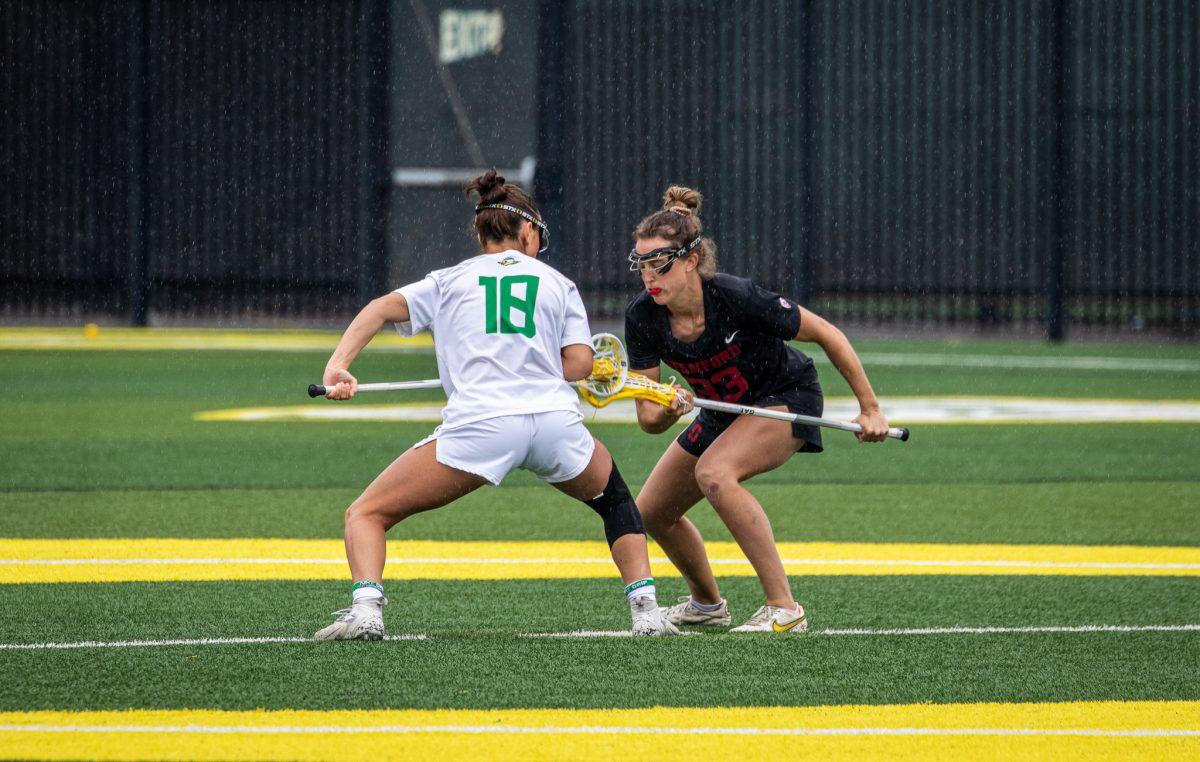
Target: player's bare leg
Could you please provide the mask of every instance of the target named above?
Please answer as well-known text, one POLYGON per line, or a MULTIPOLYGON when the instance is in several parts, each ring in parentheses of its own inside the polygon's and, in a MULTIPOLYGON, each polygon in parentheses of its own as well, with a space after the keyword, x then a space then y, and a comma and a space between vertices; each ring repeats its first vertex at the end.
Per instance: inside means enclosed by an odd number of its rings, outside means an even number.
POLYGON ((472 491, 486 482, 483 478, 444 465, 436 461, 436 442, 432 442, 407 451, 386 468, 348 508, 345 517, 345 545, 354 583, 352 606, 336 613, 337 619, 314 635, 317 640, 379 640, 384 634, 382 607, 386 602, 381 582, 386 555, 385 532, 392 526, 411 515, 444 505, 472 491))
MULTIPOLYGON (((610 541, 611 556, 624 581, 633 619, 633 631, 635 635, 667 635, 678 634, 678 630, 663 617, 657 603, 656 592, 649 562, 646 538, 639 525, 638 531, 627 531, 610 541)), ((638 518, 633 500, 615 468, 611 455, 599 440, 595 440, 595 449, 587 468, 573 479, 552 485, 562 492, 598 510, 628 510, 634 519, 638 518), (610 491, 615 491, 621 494, 619 506, 614 505, 610 491), (614 486, 614 478, 619 484, 614 486)), ((606 519, 606 535, 609 530, 609 519, 606 519)))
POLYGON ((418 513, 445 505, 471 492, 487 482, 482 477, 447 466, 436 460, 436 439, 417 448, 406 451, 384 470, 347 509, 345 516, 345 546, 353 580, 381 582, 386 553, 385 532, 401 520, 418 513))
POLYGON ((722 599, 710 565, 702 537, 696 527, 684 514, 704 497, 695 478, 696 457, 687 452, 676 442, 672 442, 658 462, 637 497, 637 503, 648 531, 680 572, 688 586, 693 600, 702 604, 719 604, 722 599))
POLYGON ((769 606, 792 610, 797 607, 775 541, 769 520, 758 501, 741 483, 752 476, 775 469, 788 460, 796 451, 798 442, 792 435, 790 423, 747 417, 739 417, 722 433, 698 460, 695 470, 696 480, 700 489, 716 510, 755 569, 762 585, 769 606))

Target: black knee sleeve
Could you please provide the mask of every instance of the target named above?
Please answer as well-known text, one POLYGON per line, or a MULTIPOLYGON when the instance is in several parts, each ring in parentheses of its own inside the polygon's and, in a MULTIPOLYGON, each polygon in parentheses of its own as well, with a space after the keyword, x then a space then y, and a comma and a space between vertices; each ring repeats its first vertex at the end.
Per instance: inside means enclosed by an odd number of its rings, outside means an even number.
POLYGON ((597 497, 587 501, 587 505, 603 518, 606 539, 611 547, 618 538, 627 534, 646 534, 641 518, 631 494, 614 461, 607 484, 603 492, 597 497))

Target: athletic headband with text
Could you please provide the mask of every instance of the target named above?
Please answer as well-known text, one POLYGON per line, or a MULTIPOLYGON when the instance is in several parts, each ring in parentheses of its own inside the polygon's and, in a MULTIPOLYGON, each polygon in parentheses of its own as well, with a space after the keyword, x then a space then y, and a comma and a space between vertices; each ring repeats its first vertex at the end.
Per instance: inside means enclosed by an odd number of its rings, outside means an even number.
POLYGON ((489 204, 480 204, 475 207, 475 212, 477 215, 482 211, 492 209, 497 209, 507 211, 516 214, 535 225, 540 230, 540 244, 539 253, 545 252, 549 244, 549 233, 547 225, 539 218, 527 211, 518 207, 504 203, 493 203, 489 204))
POLYGON ((640 271, 642 263, 656 258, 666 256, 666 262, 655 269, 659 274, 666 274, 671 268, 676 259, 694 249, 703 238, 699 236, 679 249, 668 247, 658 248, 644 254, 640 254, 633 248, 628 257, 630 264, 630 271, 640 271))

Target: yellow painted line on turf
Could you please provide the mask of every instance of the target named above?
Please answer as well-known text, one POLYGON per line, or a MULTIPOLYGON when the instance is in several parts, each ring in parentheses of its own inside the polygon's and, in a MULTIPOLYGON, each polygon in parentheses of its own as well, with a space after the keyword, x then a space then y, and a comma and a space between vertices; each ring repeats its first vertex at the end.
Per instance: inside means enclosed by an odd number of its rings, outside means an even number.
MULTIPOLYGON (((15 328, 0 328, 0 350, 245 350, 268 351, 329 351, 335 347, 342 334, 332 331, 242 330, 151 328, 15 328)), ((397 351, 426 351, 433 347, 431 335, 423 334, 410 338, 402 337, 392 331, 383 331, 372 340, 370 348, 397 351)))
MULTIPOLYGON (((235 539, 0 539, 0 584, 90 582, 312 579, 343 579, 348 573, 341 540, 235 539)), ((778 544, 786 569, 794 575, 973 575, 1200 576, 1200 547, 851 543, 782 543, 778 544)), ((608 578, 615 574, 605 542, 483 542, 389 541, 386 575, 389 579, 451 579, 608 578)), ((707 547, 716 573, 721 576, 752 576, 754 571, 734 542, 711 542, 707 547)), ((678 576, 659 548, 651 546, 652 568, 656 576, 678 576)))
POLYGON ((892 757, 947 759, 974 757, 1017 759, 1195 759, 1200 752, 1200 701, 1151 701, 798 707, 651 708, 611 709, 236 711, 207 710, 49 711, 0 713, 0 746, 7 758, 139 760, 271 760, 447 758, 612 760, 652 745, 655 759, 815 758, 835 760, 892 757))

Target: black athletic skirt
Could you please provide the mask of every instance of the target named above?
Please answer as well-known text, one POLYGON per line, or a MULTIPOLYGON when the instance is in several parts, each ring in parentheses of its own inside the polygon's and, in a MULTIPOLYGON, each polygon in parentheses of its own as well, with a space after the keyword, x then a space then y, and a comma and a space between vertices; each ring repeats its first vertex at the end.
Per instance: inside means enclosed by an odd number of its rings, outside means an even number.
MULTIPOLYGON (((678 436, 677 441, 686 452, 699 457, 738 416, 734 414, 702 410, 693 422, 678 436)), ((821 416, 823 412, 823 394, 819 384, 814 382, 760 398, 749 404, 758 407, 774 407, 785 405, 790 412, 810 416, 821 416)), ((796 452, 809 453, 819 453, 823 451, 820 427, 798 423, 792 423, 793 436, 800 442, 796 452)))

